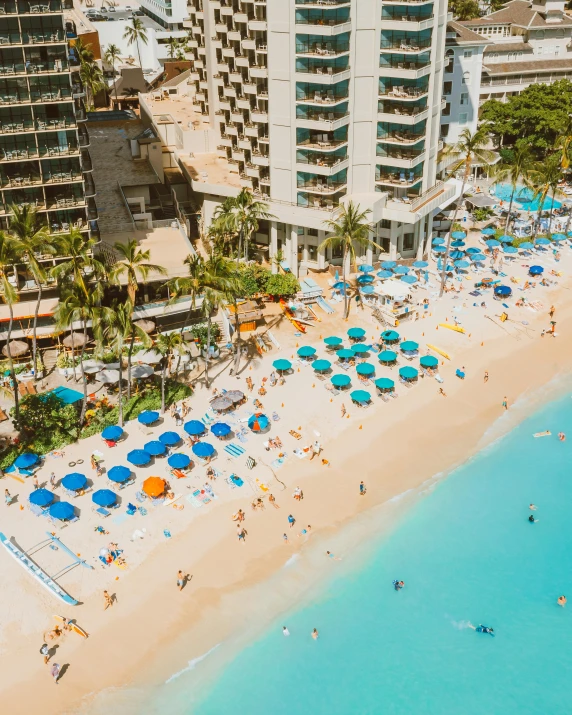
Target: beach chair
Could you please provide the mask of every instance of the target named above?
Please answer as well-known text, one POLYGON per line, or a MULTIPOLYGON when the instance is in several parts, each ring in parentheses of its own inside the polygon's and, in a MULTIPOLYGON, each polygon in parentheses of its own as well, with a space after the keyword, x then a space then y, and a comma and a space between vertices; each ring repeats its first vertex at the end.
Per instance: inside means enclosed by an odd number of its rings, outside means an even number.
POLYGON ((103 507, 98 507, 93 510, 94 512, 99 514, 100 515, 105 518, 110 516, 111 512, 105 508, 103 507))
POLYGON ((37 505, 33 504, 29 504, 29 508, 31 512, 32 513, 36 516, 38 517, 43 516, 43 517, 47 516, 49 512, 45 509, 43 509, 37 505))
POLYGON ((141 491, 138 491, 135 496, 136 500, 140 503, 141 503, 145 502, 147 498, 146 497, 141 491))
POLYGON ((275 421, 279 421, 280 419, 280 417, 276 411, 275 410, 272 414, 272 420, 275 421))
POLYGON ((459 378, 463 380, 465 379, 465 373, 461 370, 460 369, 456 369, 455 375, 459 378))
POLYGON ((210 413, 206 412, 204 416, 200 420, 206 425, 204 426, 209 426, 215 421, 215 417, 210 413))
POLYGON ((327 382, 324 386, 334 397, 339 395, 340 394, 340 390, 328 383, 327 382))

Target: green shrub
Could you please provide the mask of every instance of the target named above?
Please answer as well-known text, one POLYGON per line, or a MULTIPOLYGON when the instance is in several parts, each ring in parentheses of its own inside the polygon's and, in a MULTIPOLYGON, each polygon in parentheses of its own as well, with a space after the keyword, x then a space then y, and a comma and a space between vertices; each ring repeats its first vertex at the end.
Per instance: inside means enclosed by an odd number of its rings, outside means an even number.
POLYGON ((485 207, 478 207, 473 210, 472 215, 473 219, 477 222, 484 221, 488 219, 489 217, 493 215, 493 211, 489 208, 485 207))
POLYGON ((290 273, 284 274, 271 274, 268 279, 266 286, 266 291, 269 295, 276 296, 288 296, 293 295, 301 289, 298 281, 294 275, 290 273))
MULTIPOLYGON (((208 328, 207 324, 200 324, 192 327, 190 331, 193 337, 197 340, 201 347, 205 347, 207 343, 207 338, 208 328)), ((211 339, 210 344, 214 348, 221 338, 220 326, 216 323, 211 323, 211 339)))

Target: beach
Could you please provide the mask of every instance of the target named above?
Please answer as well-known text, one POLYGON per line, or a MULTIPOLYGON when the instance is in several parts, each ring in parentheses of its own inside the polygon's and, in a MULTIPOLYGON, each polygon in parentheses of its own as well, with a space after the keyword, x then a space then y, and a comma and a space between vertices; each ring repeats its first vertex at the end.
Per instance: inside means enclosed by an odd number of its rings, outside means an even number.
MULTIPOLYGON (((63 608, 3 554, 6 579, 0 588, 3 606, 0 659, 3 676, 0 692, 8 712, 25 713, 40 705, 45 713, 73 712, 107 689, 163 683, 189 661, 204 654, 257 618, 261 626, 285 605, 277 594, 276 603, 261 605, 243 595, 274 576, 308 541, 295 536, 310 523, 313 538, 324 544, 354 519, 454 468, 525 417, 538 401, 550 398, 548 382, 567 373, 572 341, 572 307, 568 305, 570 282, 565 278, 542 294, 543 308, 537 312, 510 307, 510 318, 528 321, 528 326, 494 322, 484 316, 500 314, 502 305, 487 299, 487 309, 471 308, 473 299, 465 295, 457 303, 449 296, 432 303, 428 317, 399 328, 401 334, 418 341, 423 355, 426 343, 434 343, 455 357, 440 367, 443 385, 427 377, 410 389, 398 386, 399 398, 386 403, 376 400, 368 410, 359 409, 341 394, 333 399, 308 366, 296 367, 283 386, 268 388, 268 396, 260 397, 267 413, 281 412, 271 435, 279 433, 289 455, 274 477, 268 465, 275 455, 262 449, 263 436, 250 435, 247 448, 258 461, 251 478, 267 483, 281 509, 266 504, 264 511, 252 512, 253 491, 228 490, 215 481, 216 500, 189 515, 190 503, 180 512, 160 507, 162 517, 111 528, 110 538, 122 545, 131 568, 75 572, 68 581, 82 604, 65 612, 89 632, 89 640, 68 633, 58 647, 56 662, 69 665, 58 687, 54 686, 38 653, 44 632, 53 625, 52 616, 63 608), (301 428, 303 445, 318 439, 325 451, 312 461, 291 456, 296 443, 287 441, 288 432, 301 428), (239 544, 232 516, 241 507, 246 513, 247 541, 239 544), (539 336, 549 325, 548 308, 557 305, 558 338, 539 336), (465 336, 438 326, 451 321, 460 314, 466 332, 465 336), (179 568, 193 576, 181 593, 175 586, 179 568), (105 612, 101 595, 104 588, 117 595, 117 602, 105 612), (135 544, 128 541, 132 530, 146 525, 149 534, 135 544), (299 503, 290 496, 297 485, 305 492, 299 503), (359 481, 365 481, 368 495, 360 498, 359 481), (454 377, 455 369, 465 368, 465 380, 454 377), (292 512, 297 522, 290 530, 286 518, 292 512), (453 308, 468 302, 463 314, 453 308), (163 528, 170 528, 171 538, 163 537, 163 528), (282 533, 289 534, 289 544, 283 543, 282 533), (348 414, 340 417, 343 400, 348 414), (502 410, 506 395, 510 410, 502 410)), ((245 380, 250 375, 258 387, 276 357, 292 358, 298 344, 321 345, 321 337, 361 324, 371 338, 380 332, 366 312, 353 313, 346 325, 336 313, 337 324, 315 326, 307 336, 295 337, 289 324, 272 328, 282 347, 248 365, 239 380, 225 373, 216 379, 215 386, 247 391, 245 380)), ((46 530, 26 512, 4 505, 1 511, 2 530, 28 546, 46 530)), ((91 564, 96 544, 108 539, 88 532, 81 522, 61 532, 61 538, 75 550, 74 542, 84 538, 91 564)), ((197 383, 190 418, 199 419, 208 407, 210 392, 197 383)), ((101 441, 91 437, 90 445, 72 445, 66 451, 65 463, 54 467, 65 473, 69 457, 101 448, 101 441)), ((138 434, 135 425, 128 425, 129 443, 155 438, 138 434)), ((154 433, 173 428, 174 422, 168 415, 154 433)), ((216 468, 232 469, 221 457, 212 464, 216 468)), ((302 596, 313 584, 300 582, 297 592, 302 596)), ((144 470, 144 477, 158 472, 154 465, 144 470)), ((242 464, 236 467, 242 477, 249 476, 242 464)), ((566 271, 568 252, 558 269, 566 271)), ((47 462, 43 476, 55 465, 47 462)))

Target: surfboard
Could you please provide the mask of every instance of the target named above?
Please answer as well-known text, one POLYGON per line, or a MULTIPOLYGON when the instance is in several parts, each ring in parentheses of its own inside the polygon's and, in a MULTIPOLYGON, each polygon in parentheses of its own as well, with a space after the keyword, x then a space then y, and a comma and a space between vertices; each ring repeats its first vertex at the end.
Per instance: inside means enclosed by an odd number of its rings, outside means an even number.
POLYGON ((449 354, 433 345, 427 343, 427 347, 432 350, 436 352, 444 357, 449 360, 451 359, 449 354))
MULTIPOLYGON (((69 623, 70 629, 84 638, 88 638, 88 634, 81 627, 74 623, 69 623)), ((68 624, 68 619, 62 616, 58 615, 52 616, 57 620, 64 623, 68 624)))
POLYGON ((547 431, 535 433, 532 435, 536 438, 548 436, 551 436, 551 432, 547 430, 547 431))
POLYGON ((465 334, 465 328, 447 323, 439 323, 439 327, 441 327, 455 331, 461 333, 465 334))

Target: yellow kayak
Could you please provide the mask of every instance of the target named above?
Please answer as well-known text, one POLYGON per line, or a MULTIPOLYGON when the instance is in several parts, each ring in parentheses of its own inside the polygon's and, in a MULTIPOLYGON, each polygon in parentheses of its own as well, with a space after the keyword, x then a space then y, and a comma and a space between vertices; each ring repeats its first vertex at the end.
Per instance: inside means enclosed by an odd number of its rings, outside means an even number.
POLYGON ((444 351, 430 344, 427 344, 427 347, 437 353, 449 360, 451 359, 450 355, 448 354, 444 351))
POLYGON ((465 333, 465 328, 449 324, 450 323, 440 323, 439 326, 448 329, 461 333, 465 333))

